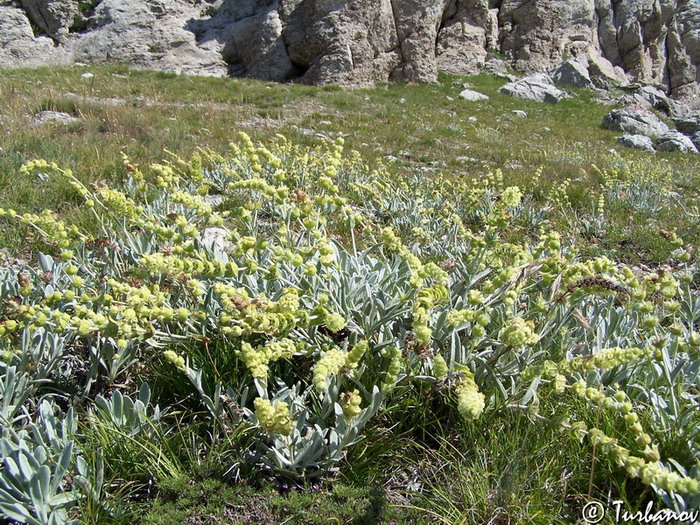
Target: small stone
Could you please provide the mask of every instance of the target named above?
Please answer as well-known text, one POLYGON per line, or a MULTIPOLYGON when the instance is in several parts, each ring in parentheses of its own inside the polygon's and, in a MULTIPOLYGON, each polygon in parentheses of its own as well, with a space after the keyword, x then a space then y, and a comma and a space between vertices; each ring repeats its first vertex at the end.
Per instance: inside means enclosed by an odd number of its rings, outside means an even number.
POLYGON ((527 118, 528 116, 526 112, 521 110, 513 110, 512 113, 516 116, 520 118, 527 118))
POLYGON ((222 195, 218 194, 214 194, 216 195, 206 195, 203 200, 214 208, 218 206, 222 203, 224 199, 222 195))
POLYGON ((211 227, 203 230, 200 234, 200 242, 205 246, 210 247, 213 251, 222 253, 233 250, 235 247, 228 239, 228 233, 224 228, 211 227))
POLYGON ((488 100, 489 98, 488 96, 473 90, 466 89, 459 93, 459 97, 467 101, 473 101, 471 102, 488 100))
POLYGON ((630 134, 626 134, 618 138, 617 142, 621 145, 631 148, 637 149, 641 151, 650 152, 654 153, 655 149, 651 138, 647 136, 638 134, 634 135, 630 134))
POLYGON ((80 119, 74 117, 67 113, 46 110, 48 111, 43 111, 35 115, 34 125, 38 126, 46 124, 50 122, 66 125, 80 122, 80 119))
POLYGON ((93 78, 95 75, 89 72, 87 72, 82 74, 81 73, 81 78, 88 79, 93 78))

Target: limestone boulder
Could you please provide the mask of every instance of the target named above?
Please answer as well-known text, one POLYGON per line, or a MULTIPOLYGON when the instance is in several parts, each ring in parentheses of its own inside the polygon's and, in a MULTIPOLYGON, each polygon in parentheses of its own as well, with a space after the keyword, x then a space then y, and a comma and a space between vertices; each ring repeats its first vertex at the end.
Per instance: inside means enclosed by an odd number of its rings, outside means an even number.
POLYGON ((653 137, 661 135, 669 131, 668 126, 651 112, 639 107, 631 106, 613 110, 603 118, 602 127, 631 134, 644 135, 653 137))
POLYGON ((698 150, 689 137, 677 131, 669 131, 659 136, 655 141, 656 149, 660 151, 671 152, 694 153, 698 153, 698 150))
POLYGON ((551 77, 556 85, 578 88, 590 88, 594 87, 587 68, 584 64, 576 60, 566 60, 559 65, 552 73, 551 77))
POLYGON ((270 9, 260 15, 247 17, 238 22, 232 31, 229 43, 236 50, 231 52, 235 60, 245 67, 244 75, 248 77, 277 81, 283 81, 295 75, 296 69, 290 58, 282 37, 283 26, 277 10, 270 9))
POLYGON ((379 82, 386 82, 392 75, 397 80, 435 81, 437 77, 434 61, 434 51, 432 61, 428 55, 421 63, 409 67, 403 57, 395 16, 391 0, 352 0, 345 2, 286 0, 280 2, 281 19, 284 26, 283 37, 291 61, 298 68, 301 82, 315 84, 337 84, 355 86, 367 86, 379 82), (413 76, 403 77, 403 68, 414 69, 421 72, 413 76), (396 70, 402 68, 401 74, 396 70))
POLYGON ((700 132, 700 116, 696 115, 694 116, 690 116, 683 118, 674 119, 673 121, 678 131, 688 136, 694 135, 700 132))
POLYGON ((198 45, 197 22, 202 16, 202 8, 196 5, 180 1, 167 2, 160 0, 102 0, 95 10, 93 29, 74 41, 70 47, 73 60, 88 63, 123 62, 139 67, 151 68, 178 73, 194 73, 213 76, 226 76, 228 67, 220 55, 224 43, 218 42, 214 45, 198 45))
POLYGON ((501 93, 518 98, 541 102, 556 103, 567 97, 566 93, 555 86, 548 75, 539 73, 527 76, 519 80, 507 84, 499 89, 501 93))
POLYGON ((464 89, 459 95, 460 98, 467 101, 484 101, 490 98, 486 95, 476 91, 468 89, 464 89))
POLYGON ((436 57, 438 69, 449 73, 466 75, 476 73, 485 66, 488 53, 497 49, 499 29, 498 22, 498 9, 491 9, 488 0, 448 1, 443 12, 437 37, 436 48, 436 57))
POLYGON ((656 152, 653 141, 650 137, 643 135, 626 134, 621 137, 619 137, 617 141, 620 145, 646 152, 656 152))
POLYGON ((617 86, 624 86, 628 84, 628 80, 622 68, 613 66, 611 62, 599 54, 599 52, 591 50, 588 54, 587 58, 588 66, 588 72, 591 80, 595 87, 602 89, 608 89, 617 86))

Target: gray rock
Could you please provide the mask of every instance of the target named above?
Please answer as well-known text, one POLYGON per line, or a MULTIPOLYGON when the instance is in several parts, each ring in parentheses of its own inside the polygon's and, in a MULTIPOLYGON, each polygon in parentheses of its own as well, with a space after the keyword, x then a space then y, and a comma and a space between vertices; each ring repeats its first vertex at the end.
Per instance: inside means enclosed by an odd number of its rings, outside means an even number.
POLYGON ((102 0, 96 8, 89 30, 69 42, 68 47, 73 61, 98 64, 118 62, 127 63, 136 67, 157 69, 169 72, 213 76, 226 76, 228 69, 222 57, 225 38, 224 32, 217 34, 217 39, 211 34, 198 33, 202 28, 197 24, 202 20, 201 7, 181 0, 174 0, 166 4, 160 0, 102 0))
POLYGON ((555 84, 565 86, 577 88, 592 88, 594 85, 590 78, 588 70, 581 62, 574 60, 566 60, 559 65, 552 73, 552 79, 555 84))
POLYGON ((630 96, 633 103, 649 109, 655 109, 664 113, 675 119, 690 116, 693 112, 691 108, 685 104, 669 97, 663 90, 656 86, 646 85, 648 86, 641 86, 636 93, 630 96))
POLYGON ((669 107, 668 103, 669 99, 664 91, 655 86, 648 85, 646 86, 642 86, 637 95, 647 102, 650 107, 661 111, 668 112, 669 107))
POLYGON ((688 136, 690 136, 700 132, 700 116, 695 115, 683 118, 675 119, 673 121, 678 131, 688 136))
POLYGON ((8 6, 0 6, 0 67, 34 67, 49 63, 54 64, 64 64, 68 59, 68 55, 65 49, 56 48, 53 40, 46 36, 35 36, 31 24, 24 11, 18 7, 8 6))
POLYGON ((670 131, 663 134, 658 137, 655 142, 657 150, 667 152, 698 153, 698 150, 689 137, 677 131, 670 131))
POLYGON ((499 89, 499 92, 518 98, 541 102, 556 103, 565 98, 568 94, 554 86, 550 77, 545 74, 540 73, 528 76, 514 82, 509 83, 499 89))
POLYGON ((210 247, 213 251, 223 253, 233 250, 235 247, 228 239, 229 232, 223 228, 213 227, 206 228, 200 233, 199 240, 205 246, 210 247))
POLYGON ((435 47, 439 15, 434 0, 422 7, 418 1, 402 3, 403 8, 394 10, 392 0, 357 0, 346 2, 325 2, 292 0, 280 3, 280 16, 283 26, 283 40, 290 58, 297 68, 302 82, 317 84, 326 84, 330 83, 354 86, 363 86, 392 79, 399 80, 437 82, 435 47), (429 41, 432 41, 432 52, 427 52, 429 41), (421 24, 420 16, 426 16, 425 20, 421 24))
POLYGON ((608 89, 620 85, 624 86, 628 81, 626 76, 621 68, 615 68, 611 62, 605 58, 601 56, 596 52, 590 52, 587 58, 588 64, 588 72, 594 86, 603 89, 608 89))
POLYGON ((584 55, 593 42, 594 30, 597 26, 596 6, 594 0, 541 0, 537 1, 503 0, 499 12, 501 47, 500 51, 513 60, 516 70, 529 72, 549 70, 557 66, 566 56, 574 58, 584 55))
POLYGON ((74 117, 67 113, 63 112, 50 111, 46 110, 39 113, 34 116, 34 125, 40 126, 51 122, 63 125, 74 124, 82 121, 78 118, 74 117))
POLYGON ((630 106, 613 110, 603 118, 602 127, 619 131, 631 134, 638 134, 650 136, 656 136, 661 135, 669 131, 668 126, 651 112, 635 106, 630 106))
POLYGON ((245 76, 269 80, 283 81, 294 75, 295 67, 290 58, 282 37, 283 26, 278 11, 270 10, 258 16, 246 17, 235 24, 231 30, 232 34, 230 44, 235 48, 236 54, 235 60, 240 61, 245 67, 245 76))
POLYGON ((651 138, 647 136, 643 135, 635 135, 627 134, 618 138, 617 142, 623 146, 636 149, 647 152, 655 152, 654 144, 651 138))
POLYGON ((670 94, 696 107, 700 104, 700 2, 685 0, 540 0, 536 1, 502 0, 499 12, 501 52, 513 60, 515 69, 528 72, 546 70, 556 65, 566 55, 575 58, 594 55, 607 58, 613 66, 620 66, 634 80, 650 84, 662 84, 668 88, 670 94))
POLYGON ((508 64, 492 65, 493 73, 505 76, 509 66, 526 73, 549 70, 569 57, 586 66, 592 83, 601 88, 625 81, 625 74, 635 81, 662 86, 664 91, 694 107, 700 107, 700 2, 685 0, 207 0, 101 0, 92 14, 76 23, 76 0, 18 0, 0 3, 0 67, 77 62, 97 63, 122 62, 134 66, 186 73, 243 76, 280 80, 292 77, 306 83, 364 85, 391 80, 436 82, 438 70, 462 74, 473 73, 486 65, 486 58, 498 52, 508 64), (30 20, 44 35, 34 34, 30 20))
POLYGON ((204 196, 204 201, 206 202, 214 208, 215 208, 220 205, 221 205, 224 199, 222 195, 218 194, 214 194, 212 195, 208 195, 204 196))
POLYGON ((517 80, 516 76, 509 73, 509 68, 507 62, 503 60, 494 58, 487 61, 482 69, 483 72, 487 73, 503 78, 513 81, 517 80))
POLYGON ((78 11, 78 3, 64 0, 20 0, 21 5, 26 11, 32 22, 45 33, 52 38, 60 42, 64 41, 68 35, 68 30, 72 23, 74 17, 78 11))
POLYGON ((459 97, 467 101, 482 101, 490 99, 488 96, 473 90, 466 89, 459 93, 459 97))
POLYGON ((700 131, 693 133, 690 137, 691 140, 696 147, 700 152, 700 131))
MULTIPOLYGON (((438 8, 442 13, 440 22, 441 27, 437 34, 436 56, 437 66, 439 70, 454 74, 472 74, 476 73, 485 66, 485 60, 488 52, 497 49, 499 31, 498 22, 498 9, 490 9, 489 0, 475 0, 451 2, 442 0, 437 2, 438 8)), ((435 0, 422 0, 426 4, 435 3, 435 0)), ((398 5, 402 2, 393 2, 398 5)))
POLYGON ((516 116, 520 118, 527 118, 528 116, 526 112, 521 110, 513 110, 512 113, 516 116))

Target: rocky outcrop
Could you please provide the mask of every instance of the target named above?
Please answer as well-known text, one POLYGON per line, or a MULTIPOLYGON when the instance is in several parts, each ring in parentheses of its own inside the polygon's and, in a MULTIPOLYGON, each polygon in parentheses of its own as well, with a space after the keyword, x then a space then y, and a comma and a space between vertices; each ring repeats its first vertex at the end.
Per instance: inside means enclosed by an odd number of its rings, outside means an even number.
POLYGON ((29 18, 39 29, 50 37, 60 42, 65 40, 71 26, 74 18, 78 12, 78 3, 61 0, 20 0, 21 5, 26 11, 29 18))
POLYGON ((60 64, 68 61, 68 57, 64 51, 56 48, 52 39, 47 36, 35 36, 33 28, 24 10, 13 5, 0 5, 0 65, 7 67, 30 67, 43 65, 47 63, 60 64))
POLYGON ((700 142, 700 116, 696 116, 692 117, 686 117, 673 120, 677 130, 690 138, 693 143, 697 146, 700 142))
POLYGON ((209 74, 247 76, 275 80, 296 79, 302 82, 364 85, 391 80, 434 82, 439 71, 467 74, 479 71, 492 53, 499 53, 512 67, 522 72, 550 71, 568 58, 584 66, 593 84, 599 87, 626 81, 624 73, 634 81, 661 86, 665 92, 700 106, 700 4, 695 0, 97 0, 77 3, 73 0, 0 0, 0 66, 11 66, 62 61, 125 62, 142 67, 209 74))
POLYGON ((81 34, 76 34, 67 47, 73 61, 92 63, 125 62, 139 67, 160 69, 171 72, 222 76, 227 74, 228 67, 223 59, 219 43, 203 40, 198 42, 195 25, 203 8, 187 2, 156 0, 102 0, 96 8, 89 24, 89 30, 81 34))

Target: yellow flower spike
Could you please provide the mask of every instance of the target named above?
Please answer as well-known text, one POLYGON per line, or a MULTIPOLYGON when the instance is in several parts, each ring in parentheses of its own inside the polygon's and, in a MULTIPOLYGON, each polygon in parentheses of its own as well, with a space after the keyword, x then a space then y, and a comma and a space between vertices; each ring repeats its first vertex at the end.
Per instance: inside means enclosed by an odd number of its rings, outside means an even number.
POLYGON ((268 399, 259 398, 254 399, 255 415, 259 422, 260 428, 267 433, 286 436, 290 435, 296 425, 291 419, 291 415, 287 403, 280 401, 275 401, 274 405, 268 399))
POLYGON ((472 421, 479 418, 485 407, 485 398, 484 394, 480 392, 476 384, 470 374, 466 374, 458 386, 457 391, 458 411, 462 417, 468 421, 472 421))
POLYGON ((167 350, 162 353, 165 358, 179 369, 183 371, 187 370, 185 359, 181 356, 175 352, 171 350, 167 350))
POLYGON ((345 420, 351 421, 357 417, 362 411, 361 406, 362 398, 357 389, 352 392, 346 392, 341 397, 341 406, 345 420))
POLYGON ((324 392, 328 390, 328 381, 339 373, 346 363, 346 354, 342 350, 336 349, 331 349, 323 354, 314 367, 313 372, 313 383, 318 392, 324 392))

